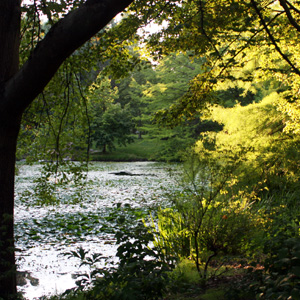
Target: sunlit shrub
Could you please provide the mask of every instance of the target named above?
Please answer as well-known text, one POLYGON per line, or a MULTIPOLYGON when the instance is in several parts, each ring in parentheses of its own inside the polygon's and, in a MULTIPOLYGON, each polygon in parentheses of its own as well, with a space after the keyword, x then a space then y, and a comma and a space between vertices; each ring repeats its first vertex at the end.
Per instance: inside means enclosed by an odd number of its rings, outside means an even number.
POLYGON ((234 172, 241 159, 230 153, 221 153, 218 159, 210 156, 202 157, 198 154, 194 155, 179 184, 183 187, 169 196, 174 207, 158 210, 157 215, 157 221, 151 220, 150 230, 156 234, 155 244, 161 248, 166 255, 174 255, 180 258, 190 258, 194 261, 201 278, 205 282, 209 275, 208 269, 213 260, 218 256, 229 258, 233 256, 241 255, 246 252, 252 236, 257 229, 254 225, 255 218, 251 215, 251 205, 249 199, 242 197, 233 197, 230 191, 231 186, 235 184, 236 180, 234 172))

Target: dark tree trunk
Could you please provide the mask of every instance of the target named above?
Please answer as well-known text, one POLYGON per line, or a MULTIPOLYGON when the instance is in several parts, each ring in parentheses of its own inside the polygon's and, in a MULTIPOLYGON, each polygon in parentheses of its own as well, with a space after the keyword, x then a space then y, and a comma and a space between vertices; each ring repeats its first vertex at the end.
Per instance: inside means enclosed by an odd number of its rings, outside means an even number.
POLYGON ((103 146, 102 152, 103 154, 107 154, 107 146, 105 143, 103 146))
POLYGON ((20 25, 20 0, 1 0, 0 3, 0 85, 14 75, 18 69, 19 65, 19 47, 20 25))
POLYGON ((115 16, 126 8, 134 0, 88 0, 79 8, 71 12, 53 26, 43 40, 39 43, 26 63, 18 71, 19 65, 20 8, 20 0, 0 0, 0 299, 17 299, 16 290, 16 273, 14 247, 14 183, 15 161, 17 138, 20 127, 21 118, 24 111, 44 88, 64 61, 78 48, 107 24, 115 16))
POLYGON ((15 165, 16 143, 19 130, 21 116, 17 117, 6 110, 3 90, 6 82, 18 71, 19 65, 19 51, 20 19, 20 0, 1 0, 0 5, 0 298, 7 299, 16 299, 16 275, 15 264, 14 241, 14 171, 15 165))
POLYGON ((19 131, 20 118, 15 118, 11 116, 8 121, 7 116, 0 115, 0 192, 0 271, 0 299, 16 299, 16 273, 15 266, 14 243, 14 219, 13 215, 14 201, 14 173, 17 135, 19 131))

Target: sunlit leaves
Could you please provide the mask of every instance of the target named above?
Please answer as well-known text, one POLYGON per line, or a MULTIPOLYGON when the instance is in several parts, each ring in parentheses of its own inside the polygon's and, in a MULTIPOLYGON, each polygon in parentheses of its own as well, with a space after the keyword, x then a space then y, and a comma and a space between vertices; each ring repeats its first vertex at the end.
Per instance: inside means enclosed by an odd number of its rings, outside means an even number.
POLYGON ((257 104, 251 104, 245 107, 238 105, 232 108, 225 109, 219 106, 211 107, 212 119, 224 125, 222 132, 218 133, 218 141, 221 145, 227 143, 233 146, 242 145, 246 147, 267 147, 267 145, 271 145, 273 141, 277 138, 278 133, 282 132, 283 127, 280 116, 276 111, 276 101, 280 97, 276 94, 272 94, 257 104))
POLYGON ((282 96, 276 93, 272 93, 260 102, 251 104, 244 106, 237 105, 231 108, 226 108, 219 106, 213 106, 210 111, 210 118, 224 125, 220 132, 208 132, 202 135, 201 140, 197 143, 196 148, 200 155, 208 155, 219 159, 216 155, 221 151, 237 153, 244 149, 244 161, 240 167, 238 177, 242 184, 241 190, 247 191, 249 189, 248 195, 255 198, 257 194, 275 187, 283 181, 283 176, 286 183, 293 185, 298 179, 299 175, 297 171, 297 157, 299 157, 298 142, 298 137, 289 135, 285 132, 286 120, 278 108, 282 100, 282 96), (250 192, 251 188, 254 193, 250 192))

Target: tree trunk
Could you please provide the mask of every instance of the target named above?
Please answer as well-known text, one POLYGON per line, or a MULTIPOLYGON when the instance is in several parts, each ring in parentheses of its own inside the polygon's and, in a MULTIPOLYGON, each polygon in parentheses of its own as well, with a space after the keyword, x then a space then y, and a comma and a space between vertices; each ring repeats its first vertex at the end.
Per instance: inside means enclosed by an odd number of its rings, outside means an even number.
POLYGON ((19 65, 19 46, 20 24, 20 0, 1 0, 0 5, 0 298, 5 299, 17 299, 15 258, 14 247, 14 181, 15 165, 16 143, 20 125, 21 116, 17 117, 6 110, 4 94, 5 84, 18 71, 19 65))
POLYGON ((107 154, 107 145, 105 144, 103 145, 102 154, 107 154))
POLYGON ((0 114, 0 205, 0 283, 0 299, 16 299, 16 276, 14 246, 14 185, 15 163, 16 145, 17 137, 19 130, 20 118, 14 118, 11 116, 7 117, 0 114))
MULTIPOLYGON (((19 47, 20 25, 20 18, 21 14, 20 9, 20 0, 1 0, 0 3, 0 86, 15 74, 19 67, 19 47)), ((0 106, 1 104, 1 98, 0 100, 0 106)))

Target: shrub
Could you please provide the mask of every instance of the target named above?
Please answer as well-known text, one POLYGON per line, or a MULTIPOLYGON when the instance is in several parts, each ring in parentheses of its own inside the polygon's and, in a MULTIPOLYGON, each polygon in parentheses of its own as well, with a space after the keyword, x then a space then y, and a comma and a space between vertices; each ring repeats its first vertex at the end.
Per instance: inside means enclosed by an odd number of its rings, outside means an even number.
POLYGON ((177 190, 170 197, 174 207, 159 210, 157 216, 157 223, 151 220, 151 230, 157 234, 156 245, 162 248, 166 255, 174 255, 180 258, 190 257, 194 261, 200 276, 204 284, 208 277, 208 268, 213 259, 220 254, 227 256, 239 255, 244 252, 251 237, 253 229, 250 211, 251 206, 248 200, 232 196, 229 192, 230 188, 235 184, 236 180, 235 176, 233 172, 239 163, 239 159, 235 156, 230 157, 229 153, 220 153, 219 160, 208 156, 201 157, 197 154, 193 154, 190 158, 190 162, 181 179, 177 190), (227 159, 226 164, 221 158, 227 159))
POLYGON ((116 257, 119 261, 116 265, 108 268, 97 268, 97 263, 104 258, 99 254, 88 255, 88 251, 81 248, 76 251, 72 251, 65 254, 81 260, 81 265, 88 265, 90 268, 90 272, 78 275, 77 285, 77 289, 69 292, 78 295, 83 299, 102 300, 148 300, 157 299, 162 296, 167 287, 169 279, 168 273, 174 266, 174 261, 167 258, 160 249, 154 246, 154 235, 146 228, 141 220, 137 221, 137 217, 133 210, 126 204, 122 210, 121 205, 117 205, 118 214, 112 212, 111 216, 115 219, 117 228, 115 232, 115 237, 118 245, 116 257))
POLYGON ((119 245, 116 256, 119 258, 119 263, 117 268, 104 272, 104 276, 97 279, 94 283, 94 287, 89 293, 90 299, 133 300, 138 300, 157 299, 162 296, 166 288, 168 279, 167 273, 173 268, 173 262, 167 261, 159 249, 153 246, 154 236, 147 229, 141 221, 133 228, 126 228, 125 230, 117 232, 116 237, 119 245))
POLYGON ((265 244, 264 252, 267 257, 264 263, 264 270, 259 271, 255 271, 257 280, 252 286, 258 295, 260 299, 300 299, 300 239, 299 234, 295 232, 295 228, 288 226, 283 230, 279 231, 276 235, 265 244), (292 231, 296 234, 291 234, 292 231))

